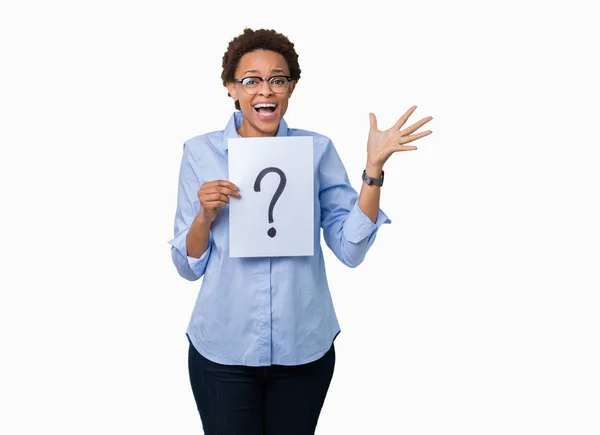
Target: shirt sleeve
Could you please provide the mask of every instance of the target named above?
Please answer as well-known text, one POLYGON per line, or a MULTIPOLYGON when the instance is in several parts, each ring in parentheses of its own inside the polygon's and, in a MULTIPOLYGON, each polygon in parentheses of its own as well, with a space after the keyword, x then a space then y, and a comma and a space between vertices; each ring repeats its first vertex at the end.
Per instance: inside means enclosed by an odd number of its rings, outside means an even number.
POLYGON ((198 178, 193 169, 190 161, 192 156, 188 146, 184 143, 183 157, 181 163, 179 177, 176 216, 175 214, 174 233, 175 237, 168 242, 171 246, 171 256, 179 274, 184 278, 191 281, 198 280, 204 273, 206 269, 212 248, 213 240, 212 232, 209 233, 209 242, 206 251, 197 259, 187 255, 186 237, 193 221, 200 209, 200 205, 197 193, 200 187, 200 183, 198 178))
POLYGON ((358 206, 358 195, 350 183, 346 171, 333 144, 330 140, 319 165, 320 188, 319 197, 321 212, 321 223, 326 244, 341 262, 350 267, 356 267, 363 261, 365 256, 375 239, 377 231, 383 224, 392 222, 380 208, 375 224, 358 206))

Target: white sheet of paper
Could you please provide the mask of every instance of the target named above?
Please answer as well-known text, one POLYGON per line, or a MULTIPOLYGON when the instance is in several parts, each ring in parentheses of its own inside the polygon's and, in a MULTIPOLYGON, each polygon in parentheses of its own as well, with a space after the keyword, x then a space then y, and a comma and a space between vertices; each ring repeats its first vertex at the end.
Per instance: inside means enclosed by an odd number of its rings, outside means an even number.
POLYGON ((299 256, 314 255, 314 185, 313 140, 312 136, 293 137, 243 138, 230 138, 228 144, 229 180, 240 188, 241 199, 231 198, 229 206, 230 257, 299 256), (280 169, 285 176, 285 185, 279 197, 275 199, 275 194, 281 183, 282 177, 271 168, 280 169), (267 171, 260 182, 260 191, 254 191, 257 178, 263 170, 267 171), (272 214, 273 222, 269 223, 269 208, 273 201, 272 214))

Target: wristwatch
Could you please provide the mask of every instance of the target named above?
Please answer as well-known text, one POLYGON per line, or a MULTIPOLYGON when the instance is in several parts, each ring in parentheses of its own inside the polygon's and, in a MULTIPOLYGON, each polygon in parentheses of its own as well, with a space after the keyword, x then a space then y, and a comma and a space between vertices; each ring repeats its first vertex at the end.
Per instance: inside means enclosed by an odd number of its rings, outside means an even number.
POLYGON ((362 180, 368 185, 382 186, 383 185, 384 177, 384 172, 382 169, 381 173, 381 177, 377 178, 371 177, 366 174, 366 170, 364 170, 362 176, 362 180))

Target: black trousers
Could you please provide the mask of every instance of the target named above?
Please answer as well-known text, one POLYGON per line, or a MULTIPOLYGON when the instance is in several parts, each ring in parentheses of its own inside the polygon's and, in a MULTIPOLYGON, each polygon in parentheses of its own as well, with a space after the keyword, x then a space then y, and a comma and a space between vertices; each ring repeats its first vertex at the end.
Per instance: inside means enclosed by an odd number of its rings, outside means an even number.
POLYGON ((205 435, 313 435, 333 374, 335 363, 335 350, 333 344, 328 352, 320 359, 310 363, 296 366, 288 366, 274 365, 262 367, 217 364, 205 358, 190 344, 188 360, 190 380, 194 396, 201 418, 205 435))

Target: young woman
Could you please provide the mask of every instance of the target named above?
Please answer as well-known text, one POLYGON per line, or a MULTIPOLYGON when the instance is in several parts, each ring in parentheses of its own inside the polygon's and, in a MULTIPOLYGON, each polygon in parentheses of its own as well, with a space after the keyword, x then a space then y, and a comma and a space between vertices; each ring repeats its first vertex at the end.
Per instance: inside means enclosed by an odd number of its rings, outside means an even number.
POLYGON ((330 295, 320 243, 320 230, 322 226, 326 244, 345 265, 355 268, 362 262, 381 225, 392 222, 379 207, 384 164, 393 152, 413 150, 417 147, 404 145, 432 132, 413 133, 432 118, 428 117, 400 131, 415 107, 408 110, 390 130, 380 131, 372 113, 367 146, 367 157, 360 196, 351 186, 344 167, 330 139, 315 132, 289 128, 283 118, 301 73, 294 45, 284 36, 272 30, 246 30, 231 41, 223 58, 222 80, 238 111, 234 112, 224 130, 196 136, 185 143, 180 173, 172 257, 180 276, 192 281, 204 277, 187 331, 189 342, 189 376, 205 434, 284 435, 313 435, 334 370, 335 352, 333 342, 340 330, 330 295), (244 195, 228 179, 228 137, 313 136, 315 185, 315 255, 297 257, 229 258, 228 203, 244 195))

